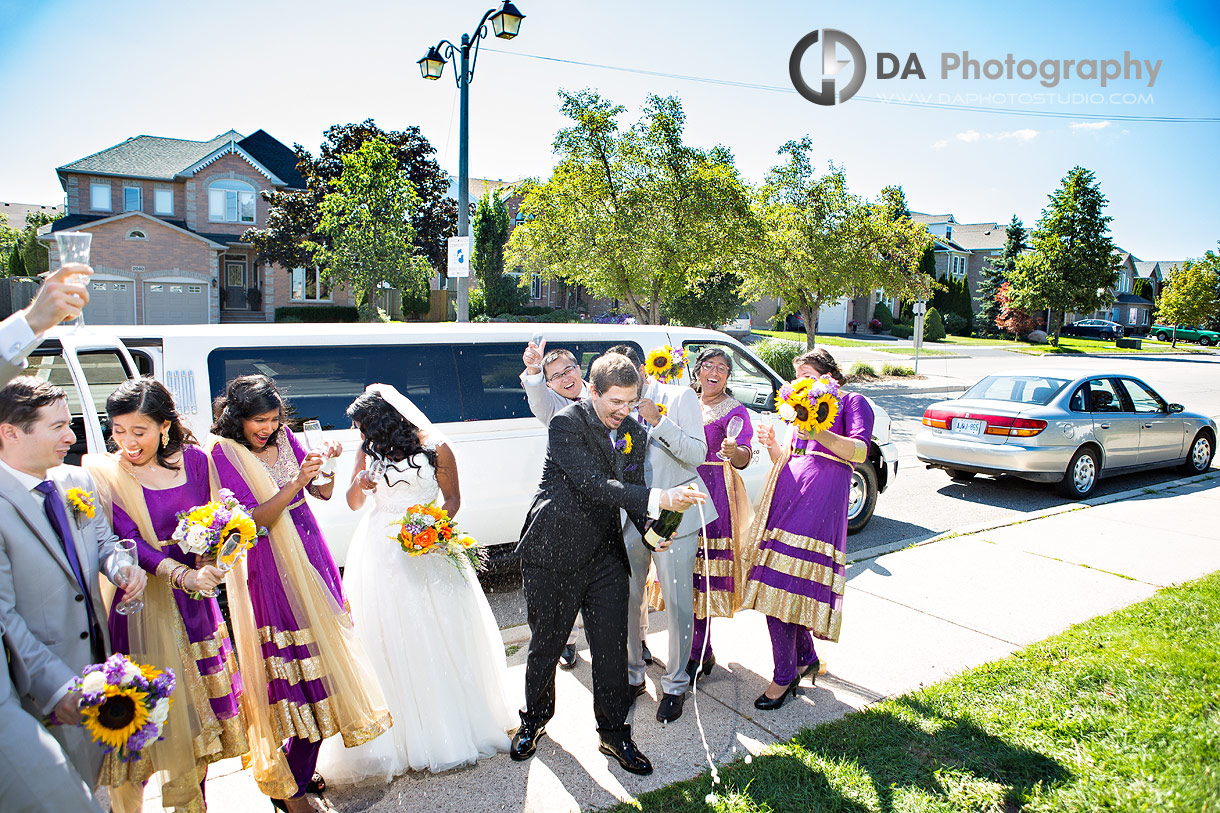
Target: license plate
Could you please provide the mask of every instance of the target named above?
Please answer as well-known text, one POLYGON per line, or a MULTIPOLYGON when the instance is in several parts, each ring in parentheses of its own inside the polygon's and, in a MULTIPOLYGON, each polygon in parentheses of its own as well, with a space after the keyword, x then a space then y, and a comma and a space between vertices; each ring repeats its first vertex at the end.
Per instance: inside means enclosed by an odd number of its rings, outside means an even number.
POLYGON ((952 432, 980 436, 984 433, 986 422, 979 419, 971 419, 955 418, 952 422, 952 432))

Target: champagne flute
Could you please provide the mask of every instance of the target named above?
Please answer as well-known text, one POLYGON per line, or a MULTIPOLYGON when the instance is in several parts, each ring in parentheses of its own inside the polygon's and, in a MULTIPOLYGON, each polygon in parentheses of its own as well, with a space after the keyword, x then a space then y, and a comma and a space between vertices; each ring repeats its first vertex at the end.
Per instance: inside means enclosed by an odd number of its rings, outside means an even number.
MULTIPOLYGON (((735 441, 745 425, 742 419, 739 415, 733 415, 730 419, 726 428, 726 438, 735 441)), ((727 461, 728 459, 724 454, 718 451, 716 456, 722 460, 727 461)))
POLYGON ((383 478, 386 472, 386 465, 384 461, 380 459, 374 459, 366 466, 366 471, 371 488, 367 488, 364 490, 372 491, 376 489, 376 480, 383 478))
MULTIPOLYGON (((136 542, 131 539, 121 539, 116 544, 116 550, 115 559, 128 583, 131 575, 129 568, 136 568, 136 542)), ((137 598, 123 601, 114 608, 119 614, 128 615, 140 612, 144 606, 142 599, 137 598)))
POLYGON ((309 450, 324 455, 323 464, 319 475, 316 479, 329 480, 333 475, 335 467, 335 459, 325 456, 322 428, 320 420, 306 420, 301 427, 309 450))
MULTIPOLYGON (((60 266, 71 263, 89 264, 91 238, 91 234, 86 232, 57 232, 56 237, 58 247, 60 266)), ((85 284, 88 279, 87 275, 76 274, 68 276, 64 281, 74 284, 85 284)), ((76 328, 84 325, 83 313, 71 320, 71 324, 76 328)))
MULTIPOLYGON (((233 532, 225 541, 218 554, 215 566, 223 573, 227 574, 235 565, 240 557, 242 542, 241 535, 233 532)), ((199 595, 211 598, 217 597, 217 589, 198 590, 199 595)))

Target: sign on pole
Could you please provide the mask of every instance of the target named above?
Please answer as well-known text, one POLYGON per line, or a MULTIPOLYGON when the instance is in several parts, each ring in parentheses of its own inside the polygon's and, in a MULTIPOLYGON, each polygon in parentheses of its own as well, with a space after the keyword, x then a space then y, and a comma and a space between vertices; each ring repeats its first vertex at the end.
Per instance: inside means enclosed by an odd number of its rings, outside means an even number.
POLYGON ((470 273, 469 261, 472 243, 471 236, 459 237, 448 237, 448 269, 447 276, 452 278, 469 277, 470 273))

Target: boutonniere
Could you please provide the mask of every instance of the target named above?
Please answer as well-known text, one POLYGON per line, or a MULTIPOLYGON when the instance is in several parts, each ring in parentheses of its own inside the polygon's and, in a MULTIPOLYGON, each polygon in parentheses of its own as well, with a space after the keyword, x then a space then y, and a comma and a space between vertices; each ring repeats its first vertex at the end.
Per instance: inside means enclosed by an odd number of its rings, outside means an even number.
POLYGON ((614 443, 615 449, 628 456, 632 450, 632 438, 630 434, 626 432, 618 439, 614 443))
POLYGON ((667 416, 667 405, 659 403, 656 405, 659 413, 661 417, 667 416))
POLYGON ((72 487, 66 491, 66 498, 68 505, 72 508, 78 524, 84 519, 93 519, 96 512, 94 494, 80 487, 72 487))

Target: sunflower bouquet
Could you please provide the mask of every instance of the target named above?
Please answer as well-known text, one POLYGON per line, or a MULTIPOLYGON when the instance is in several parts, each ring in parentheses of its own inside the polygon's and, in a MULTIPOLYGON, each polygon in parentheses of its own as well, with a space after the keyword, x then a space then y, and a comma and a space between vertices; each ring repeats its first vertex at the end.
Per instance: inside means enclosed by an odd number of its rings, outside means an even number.
POLYGON ((172 670, 159 670, 150 666, 135 664, 123 654, 117 652, 102 663, 87 666, 81 676, 74 679, 70 689, 80 693, 81 723, 93 740, 124 762, 139 759, 143 750, 160 739, 168 715, 176 680, 172 670))
POLYGON ((662 383, 674 383, 679 382, 685 372, 686 352, 667 345, 663 345, 652 350, 646 355, 645 368, 647 374, 662 383))
POLYGON ((171 537, 183 552, 195 554, 208 559, 216 559, 219 566, 226 570, 231 569, 257 541, 259 537, 267 535, 267 530, 256 525, 252 517, 235 497, 232 491, 222 488, 219 493, 220 499, 179 513, 177 526, 171 537), (238 537, 238 544, 224 545, 235 533, 238 537))
POLYGON ((803 377, 782 386, 777 396, 777 411, 781 419, 808 433, 812 433, 829 429, 839 412, 840 391, 837 381, 828 376, 815 379, 803 377))
POLYGON ((459 569, 465 561, 476 573, 486 568, 488 556, 486 549, 473 538, 460 531, 454 521, 450 519, 445 509, 436 506, 434 502, 408 507, 406 514, 394 523, 399 527, 398 533, 392 537, 409 556, 419 556, 432 553, 444 554, 459 569))

